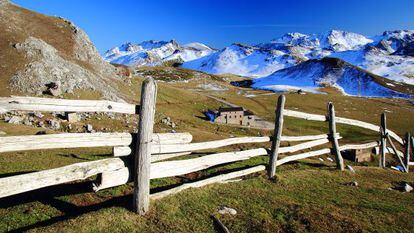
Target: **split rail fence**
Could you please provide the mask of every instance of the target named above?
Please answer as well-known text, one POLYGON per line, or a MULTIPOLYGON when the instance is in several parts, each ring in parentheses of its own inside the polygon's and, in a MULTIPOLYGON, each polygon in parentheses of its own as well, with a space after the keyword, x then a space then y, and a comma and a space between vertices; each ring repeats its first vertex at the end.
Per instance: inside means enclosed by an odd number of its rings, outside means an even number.
POLYGON ((285 109, 285 96, 281 95, 278 100, 276 111, 275 129, 272 137, 240 137, 204 142, 191 143, 192 135, 188 133, 173 133, 158 134, 153 132, 157 87, 156 82, 152 79, 146 79, 142 84, 141 101, 141 106, 124 103, 105 101, 65 100, 25 97, 0 98, 0 112, 7 112, 15 110, 24 111, 104 112, 131 114, 140 114, 138 136, 127 133, 83 133, 24 136, 0 137, 0 152, 11 152, 29 150, 89 147, 113 147, 113 157, 95 161, 78 163, 62 167, 25 174, 0 178, 0 198, 59 184, 81 180, 98 175, 92 189, 96 191, 125 184, 133 180, 134 184, 133 209, 140 214, 145 214, 149 208, 150 201, 170 195, 192 187, 201 187, 209 184, 226 181, 261 171, 267 170, 270 179, 274 177, 278 166, 293 161, 329 154, 334 155, 338 170, 344 170, 344 161, 340 152, 352 149, 366 149, 378 147, 380 156, 380 166, 385 168, 385 155, 387 151, 395 155, 406 173, 414 163, 410 161, 414 143, 413 138, 407 133, 405 141, 386 127, 386 118, 384 113, 381 119, 381 126, 346 118, 336 117, 333 103, 328 103, 327 116, 300 112, 285 109), (257 156, 269 156, 269 166, 260 165, 237 171, 223 174, 202 180, 189 183, 161 192, 150 194, 150 180, 153 179, 178 176, 207 169, 216 166, 249 159, 257 156), (282 136, 284 116, 316 121, 328 122, 329 130, 326 134, 299 136, 282 136), (336 123, 356 126, 379 132, 380 140, 362 144, 339 145, 341 137, 336 128, 336 123), (213 154, 182 160, 169 160, 178 156, 189 155, 193 152, 224 147, 238 144, 261 143, 272 142, 270 150, 263 147, 240 151, 213 154), (281 147, 280 142, 300 142, 292 146, 281 147), (405 148, 404 152, 399 151, 392 140, 405 148), (303 152, 304 150, 322 146, 326 148, 303 152), (280 159, 279 154, 290 154, 280 159), (135 162, 130 163, 131 157, 135 162))

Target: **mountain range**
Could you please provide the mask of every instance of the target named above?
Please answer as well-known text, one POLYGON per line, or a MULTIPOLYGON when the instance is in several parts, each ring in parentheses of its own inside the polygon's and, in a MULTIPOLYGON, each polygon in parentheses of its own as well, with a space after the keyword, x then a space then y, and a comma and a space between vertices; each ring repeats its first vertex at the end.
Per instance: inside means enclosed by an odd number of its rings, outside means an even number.
POLYGON ((115 47, 107 51, 104 55, 104 59, 110 63, 119 64, 130 66, 150 66, 161 65, 167 62, 171 62, 182 63, 194 60, 214 53, 216 50, 200 43, 192 43, 184 45, 178 44, 175 40, 167 41, 158 41, 150 40, 138 44, 130 43, 126 43, 118 47, 115 47))
MULTIPOLYGON (((317 89, 323 83, 338 87, 344 94, 368 96, 404 96, 400 92, 412 94, 412 85, 414 85, 414 30, 406 30, 385 31, 381 35, 370 37, 355 33, 337 30, 332 30, 326 33, 309 35, 296 32, 286 34, 269 42, 252 45, 235 43, 218 51, 200 43, 194 43, 182 46, 174 41, 165 42, 149 41, 138 44, 128 43, 105 52, 104 59, 110 62, 132 66, 151 65, 149 66, 159 65, 166 61, 174 60, 184 68, 196 70, 212 74, 223 74, 228 73, 253 78, 253 87, 261 89, 269 89, 269 86, 273 86, 272 90, 299 89, 309 89, 309 85, 304 86, 301 77, 305 75, 313 74, 314 83, 311 89, 317 89), (384 88, 389 91, 371 90, 375 85, 358 86, 358 90, 342 86, 344 82, 338 83, 325 80, 343 80, 352 78, 344 76, 350 74, 349 69, 353 69, 353 74, 362 72, 366 74, 358 77, 375 77, 370 80, 380 85, 387 83, 384 88), (325 72, 332 69, 323 58, 335 58, 340 60, 338 64, 347 64, 347 71, 337 72, 325 72), (410 88, 397 87, 406 84, 410 88), (291 79, 286 86, 287 76, 291 79), (260 85, 266 82, 266 88, 260 85), (302 76, 296 78, 295 73, 302 76), (370 90, 364 91, 367 87, 370 90), (314 71, 319 69, 319 73, 314 71)), ((369 81, 364 79, 361 83, 366 83, 369 81)), ((336 67, 337 71, 343 67, 336 67)))

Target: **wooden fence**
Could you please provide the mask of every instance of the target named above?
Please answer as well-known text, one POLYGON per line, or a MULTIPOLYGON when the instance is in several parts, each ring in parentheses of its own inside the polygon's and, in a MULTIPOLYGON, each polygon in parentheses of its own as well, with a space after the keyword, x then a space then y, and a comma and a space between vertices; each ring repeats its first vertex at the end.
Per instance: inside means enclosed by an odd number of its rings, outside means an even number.
POLYGON ((234 172, 223 174, 199 181, 184 184, 175 188, 156 193, 150 195, 150 180, 153 179, 178 176, 207 169, 214 166, 245 160, 259 156, 269 156, 268 174, 270 179, 275 176, 277 166, 293 161, 328 154, 334 156, 338 170, 344 170, 344 161, 340 152, 352 149, 365 149, 379 147, 380 155, 380 166, 385 168, 385 155, 387 151, 396 155, 402 167, 408 172, 409 166, 413 164, 410 159, 414 144, 412 135, 407 134, 404 140, 386 127, 386 117, 383 113, 381 126, 336 116, 333 103, 328 103, 327 116, 300 112, 285 109, 285 98, 282 94, 277 101, 275 127, 273 137, 240 137, 204 142, 191 143, 193 137, 188 133, 162 134, 153 133, 154 118, 157 88, 155 81, 151 79, 146 79, 142 86, 140 107, 124 103, 117 103, 106 101, 95 101, 63 100, 23 97, 0 98, 0 111, 6 112, 13 110, 42 111, 66 111, 113 112, 131 114, 140 113, 139 128, 136 137, 128 133, 59 134, 49 135, 0 137, 0 152, 10 152, 26 150, 89 147, 113 147, 113 157, 95 161, 78 163, 58 168, 2 178, 0 180, 0 198, 54 185, 80 180, 99 175, 92 188, 96 191, 121 185, 133 180, 134 184, 133 209, 140 214, 144 214, 149 210, 150 199, 156 200, 192 187, 201 187, 209 184, 226 181, 257 172, 266 170, 266 166, 261 165, 234 172), (284 116, 316 121, 328 122, 329 132, 319 135, 293 136, 282 136, 284 116), (379 132, 379 141, 362 144, 339 145, 341 137, 336 128, 337 123, 355 126, 379 132), (256 143, 264 143, 273 142, 270 150, 264 147, 238 151, 212 154, 183 160, 165 160, 184 155, 188 155, 195 151, 219 148, 237 144, 256 143), (300 142, 292 146, 280 147, 281 142, 300 142), (399 151, 392 140, 404 147, 404 152, 399 151), (302 151, 316 147, 323 148, 306 152, 302 151), (126 158, 134 157, 134 162, 130 164, 126 158), (279 159, 279 154, 288 154, 292 154, 279 159), (388 141, 390 148, 386 145, 388 141))

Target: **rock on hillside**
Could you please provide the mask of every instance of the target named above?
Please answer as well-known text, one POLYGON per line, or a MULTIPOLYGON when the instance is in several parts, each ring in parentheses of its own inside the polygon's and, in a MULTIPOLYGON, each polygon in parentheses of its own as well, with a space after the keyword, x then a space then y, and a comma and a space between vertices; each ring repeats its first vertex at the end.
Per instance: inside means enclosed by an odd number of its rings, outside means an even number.
POLYGON ((72 61, 67 60, 61 57, 56 49, 42 40, 34 37, 29 37, 26 41, 15 45, 17 51, 24 53, 26 58, 29 62, 25 69, 17 72, 11 79, 11 87, 25 93, 33 93, 39 95, 41 95, 44 90, 46 85, 52 83, 60 83, 59 89, 63 92, 72 93, 77 89, 86 89, 103 91, 102 94, 110 99, 116 99, 116 91, 106 84, 100 81, 103 77, 98 76, 91 71, 83 68, 79 65, 72 61))
POLYGON ((372 74, 339 59, 335 58, 325 58, 318 60, 310 60, 302 63, 296 66, 277 71, 269 76, 253 80, 252 88, 276 91, 296 90, 300 89, 311 92, 318 92, 317 89, 326 86, 332 86, 337 88, 347 95, 378 97, 402 97, 407 98, 409 95, 401 93, 390 88, 394 84, 391 80, 387 80, 372 74), (390 87, 386 87, 388 84, 390 87))
POLYGON ((105 98, 114 100, 120 98, 121 94, 115 89, 114 80, 118 79, 114 67, 103 60, 97 50, 84 31, 65 19, 47 16, 30 11, 3 0, 0 6, 0 29, 2 33, 0 39, 1 61, 0 83, 2 88, 1 95, 20 94, 39 95, 45 91, 50 82, 61 83, 63 92, 70 93, 77 89, 97 90, 105 98))

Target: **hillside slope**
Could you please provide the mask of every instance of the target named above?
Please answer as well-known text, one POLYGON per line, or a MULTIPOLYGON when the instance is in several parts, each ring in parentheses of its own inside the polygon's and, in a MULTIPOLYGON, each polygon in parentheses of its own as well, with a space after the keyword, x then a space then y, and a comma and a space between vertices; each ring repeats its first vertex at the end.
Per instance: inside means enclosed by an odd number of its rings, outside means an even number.
POLYGON ((40 95, 46 90, 46 86, 52 82, 61 84, 62 93, 72 93, 78 89, 94 90, 98 92, 104 97, 110 99, 118 99, 122 95, 116 89, 113 83, 117 76, 115 68, 103 60, 86 34, 72 23, 64 19, 42 15, 25 9, 6 1, 2 1, 0 5, 0 29, 1 33, 0 40, 0 59, 2 63, 0 67, 0 95, 21 94, 40 95))
POLYGON ((358 96, 383 97, 397 97, 408 98, 410 93, 412 94, 413 89, 403 89, 403 93, 399 92, 400 90, 395 87, 399 84, 372 74, 366 71, 341 60, 336 58, 324 58, 319 60, 310 60, 302 63, 296 66, 278 71, 266 77, 253 80, 252 88, 277 91, 296 90, 300 89, 312 92, 318 92, 317 89, 326 86, 332 86, 341 90, 344 94, 358 96))

